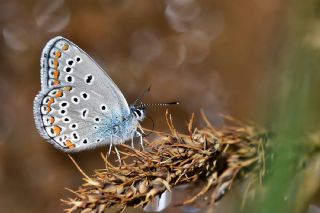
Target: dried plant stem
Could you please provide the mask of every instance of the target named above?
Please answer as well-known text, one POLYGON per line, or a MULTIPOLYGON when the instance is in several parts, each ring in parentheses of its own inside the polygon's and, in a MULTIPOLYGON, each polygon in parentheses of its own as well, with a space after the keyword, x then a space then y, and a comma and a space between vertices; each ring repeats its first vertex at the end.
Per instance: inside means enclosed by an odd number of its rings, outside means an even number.
POLYGON ((264 131, 253 126, 241 124, 231 125, 218 130, 213 127, 202 111, 203 120, 208 125, 204 128, 193 128, 194 114, 190 120, 188 126, 188 134, 180 134, 174 127, 171 115, 167 113, 166 118, 171 133, 154 132, 160 137, 152 142, 145 141, 146 145, 144 152, 125 145, 121 145, 124 151, 120 151, 123 163, 121 167, 113 166, 105 155, 101 155, 107 168, 100 170, 96 170, 92 177, 88 177, 74 161, 77 167, 84 177, 85 183, 76 191, 70 191, 76 196, 62 201, 70 207, 65 211, 70 212, 77 210, 84 212, 101 212, 113 206, 118 206, 122 211, 127 207, 144 207, 157 196, 161 196, 166 190, 170 191, 175 187, 180 185, 201 182, 205 183, 204 187, 196 194, 178 205, 189 204, 206 195, 208 191, 212 191, 210 202, 213 203, 221 199, 230 189, 235 179, 243 172, 242 177, 252 178, 253 182, 263 176, 264 158, 265 135, 264 131))

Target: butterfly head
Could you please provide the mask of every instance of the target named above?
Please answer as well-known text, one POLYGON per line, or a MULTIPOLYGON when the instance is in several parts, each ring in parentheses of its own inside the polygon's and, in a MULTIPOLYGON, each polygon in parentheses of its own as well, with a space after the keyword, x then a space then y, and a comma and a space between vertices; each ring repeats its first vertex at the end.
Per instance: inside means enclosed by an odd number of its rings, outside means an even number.
POLYGON ((144 106, 134 107, 135 106, 131 107, 131 112, 138 121, 142 121, 145 117, 146 115, 146 111, 144 106))

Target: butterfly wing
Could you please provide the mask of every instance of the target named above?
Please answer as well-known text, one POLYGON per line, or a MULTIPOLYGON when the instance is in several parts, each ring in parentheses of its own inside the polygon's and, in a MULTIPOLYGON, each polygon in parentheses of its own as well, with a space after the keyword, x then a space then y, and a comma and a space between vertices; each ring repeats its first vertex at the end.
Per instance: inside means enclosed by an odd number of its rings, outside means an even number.
POLYGON ((123 95, 119 89, 103 69, 96 64, 93 59, 77 46, 68 40, 62 37, 56 37, 49 41, 46 45, 42 53, 41 60, 41 91, 34 101, 34 113, 37 127, 42 136, 46 138, 57 147, 66 151, 76 151, 93 147, 103 140, 103 133, 97 135, 97 131, 106 130, 105 135, 109 127, 110 129, 113 123, 117 123, 121 121, 130 114, 130 109, 123 95), (106 128, 101 128, 104 124, 106 128))

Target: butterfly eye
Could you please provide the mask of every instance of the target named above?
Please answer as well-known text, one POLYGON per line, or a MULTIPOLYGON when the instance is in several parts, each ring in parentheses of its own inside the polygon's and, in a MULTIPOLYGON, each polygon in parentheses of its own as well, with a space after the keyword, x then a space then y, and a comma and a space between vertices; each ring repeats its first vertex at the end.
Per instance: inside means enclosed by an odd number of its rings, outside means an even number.
POLYGON ((137 109, 136 112, 139 117, 141 117, 141 113, 139 109, 137 109))
POLYGON ((133 114, 134 114, 136 118, 140 118, 142 115, 142 113, 140 109, 133 109, 133 114))

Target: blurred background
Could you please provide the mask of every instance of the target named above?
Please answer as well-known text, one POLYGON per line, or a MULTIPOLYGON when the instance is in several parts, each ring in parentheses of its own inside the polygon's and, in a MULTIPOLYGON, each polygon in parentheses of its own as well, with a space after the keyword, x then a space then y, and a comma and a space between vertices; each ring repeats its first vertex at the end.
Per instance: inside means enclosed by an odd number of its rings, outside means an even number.
MULTIPOLYGON (((41 138, 35 127, 32 110, 34 97, 40 89, 40 56, 42 49, 48 40, 58 35, 68 38, 84 50, 102 66, 123 92, 130 104, 152 84, 151 92, 143 101, 148 102, 165 102, 179 100, 181 104, 169 108, 179 131, 184 132, 191 113, 195 112, 200 122, 199 110, 203 108, 211 122, 218 127, 224 123, 218 113, 229 114, 238 119, 253 121, 263 126, 272 126, 273 115, 280 110, 275 109, 280 100, 270 101, 280 90, 274 89, 282 85, 295 85, 294 81, 283 84, 283 78, 287 79, 281 70, 288 70, 286 64, 295 59, 286 50, 292 53, 299 51, 292 44, 295 40, 301 38, 300 27, 308 25, 300 18, 299 6, 289 6, 288 2, 272 0, 266 1, 251 0, 233 1, 203 0, 142 0, 138 1, 124 0, 95 0, 87 1, 65 0, 1 0, 0 5, 0 198, 1 212, 60 212, 64 209, 59 199, 71 196, 63 187, 76 188, 82 182, 80 174, 65 153, 60 152, 41 138)), ((81 152, 73 155, 83 170, 90 174, 94 168, 104 168, 99 152, 108 150, 104 147, 97 150, 81 152)), ((314 16, 308 26, 311 33, 303 38, 314 57, 319 54, 320 26, 319 17, 314 16)), ((217 207, 216 212, 238 212, 241 190, 234 189, 217 207)), ((155 129, 167 131, 164 116, 165 108, 150 108, 148 114, 155 122, 155 129)), ((295 79, 301 79, 309 65, 307 61, 303 64, 297 64, 295 79)), ((320 79, 316 71, 317 63, 312 63, 313 74, 308 73, 308 80, 320 79)), ((310 89, 315 92, 318 87, 308 87, 312 83, 305 81, 303 97, 308 96, 310 89)), ((316 195, 309 198, 313 200, 312 211, 320 212, 316 195)), ((287 104, 294 105, 294 97, 285 92, 281 94, 293 102, 286 102, 282 105, 285 109, 287 104)), ((172 207, 165 212, 185 212, 184 208, 172 207)), ((318 127, 314 125, 320 119, 312 119, 314 130, 318 127)), ((140 212, 140 210, 127 209, 126 212, 140 212)), ((150 127, 150 121, 146 121, 145 126, 150 127)), ((319 115, 317 109, 312 116, 319 115)), ((286 87, 284 91, 290 91, 290 87, 286 87)), ((314 100, 319 104, 319 97, 314 100)))

